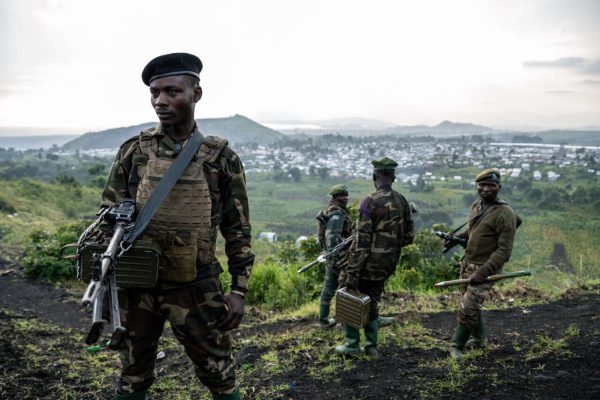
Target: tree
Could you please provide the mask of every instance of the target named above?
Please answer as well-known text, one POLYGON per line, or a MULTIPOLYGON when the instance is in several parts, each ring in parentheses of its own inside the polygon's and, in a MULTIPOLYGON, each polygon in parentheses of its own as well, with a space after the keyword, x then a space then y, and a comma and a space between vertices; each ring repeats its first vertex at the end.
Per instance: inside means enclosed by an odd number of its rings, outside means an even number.
POLYGON ((301 179, 301 172, 299 168, 297 167, 289 167, 288 170, 289 175, 294 182, 299 182, 301 179))

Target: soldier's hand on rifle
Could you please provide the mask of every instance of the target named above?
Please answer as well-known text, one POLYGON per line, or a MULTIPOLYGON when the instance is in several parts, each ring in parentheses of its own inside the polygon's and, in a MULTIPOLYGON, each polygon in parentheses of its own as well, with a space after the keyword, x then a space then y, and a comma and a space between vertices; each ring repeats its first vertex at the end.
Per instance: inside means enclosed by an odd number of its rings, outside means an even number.
POLYGON ((470 278, 470 284, 474 285, 478 285, 482 284, 486 282, 486 277, 487 277, 484 272, 480 269, 479 269, 472 274, 470 278))
POLYGON ((219 329, 226 331, 237 328, 239 325, 244 315, 244 297, 240 294, 235 292, 225 295, 225 302, 228 308, 228 313, 218 326, 219 329))

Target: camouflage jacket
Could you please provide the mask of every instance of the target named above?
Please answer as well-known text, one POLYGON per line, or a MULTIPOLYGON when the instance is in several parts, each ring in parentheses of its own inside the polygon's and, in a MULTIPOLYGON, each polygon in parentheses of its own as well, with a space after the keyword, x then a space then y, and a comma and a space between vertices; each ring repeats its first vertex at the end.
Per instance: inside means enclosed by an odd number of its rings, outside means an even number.
POLYGON ((362 201, 356 226, 347 273, 348 283, 357 286, 358 279, 378 281, 385 280, 394 273, 400 256, 401 248, 411 243, 414 238, 414 227, 410 205, 404 196, 393 190, 390 185, 384 185, 368 196, 362 201))
MULTIPOLYGON (((255 255, 251 251, 251 232, 245 174, 242 163, 235 152, 226 145, 220 151, 214 162, 203 162, 203 168, 209 187, 212 206, 211 225, 215 231, 218 226, 225 241, 225 250, 228 260, 228 270, 232 277, 231 288, 246 292, 255 255)), ((122 144, 115 158, 102 195, 102 207, 113 206, 120 203, 124 197, 136 198, 136 189, 140 179, 137 173, 138 167, 148 160, 142 153, 139 146, 139 136, 135 136, 122 144)), ((160 125, 155 128, 151 128, 140 134, 152 134, 158 142, 157 157, 175 157, 182 148, 163 132, 160 125)), ((223 271, 215 257, 211 266, 218 272, 223 271)), ((201 146, 207 146, 206 140, 201 146)), ((215 249, 213 243, 213 254, 215 249)))
POLYGON ((509 259, 512 252, 513 243, 517 227, 522 221, 504 200, 497 200, 481 217, 477 218, 478 213, 482 212, 483 206, 481 199, 472 204, 468 229, 457 236, 468 240, 463 259, 470 263, 481 265, 485 276, 498 273, 509 259))
POLYGON ((333 249, 337 245, 352 234, 351 222, 349 216, 348 209, 339 205, 336 201, 332 200, 327 208, 319 213, 317 217, 319 225, 318 229, 319 231, 319 240, 322 250, 329 251, 333 249))
MULTIPOLYGON (((321 211, 317 217, 319 224, 318 230, 319 242, 323 251, 330 251, 341 242, 352 234, 352 226, 349 214, 348 209, 340 205, 333 199, 327 209, 321 211)), ((348 254, 347 249, 330 256, 327 260, 327 265, 337 271, 344 267, 339 264, 341 260, 345 260, 343 264, 345 266, 348 254)))

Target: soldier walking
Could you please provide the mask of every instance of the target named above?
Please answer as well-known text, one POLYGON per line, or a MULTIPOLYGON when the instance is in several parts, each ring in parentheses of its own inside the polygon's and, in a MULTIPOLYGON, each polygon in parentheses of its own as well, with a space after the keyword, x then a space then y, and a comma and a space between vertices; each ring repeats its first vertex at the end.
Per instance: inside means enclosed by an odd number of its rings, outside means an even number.
POLYGON ((198 57, 184 52, 159 56, 148 63, 142 73, 142 81, 149 86, 151 104, 160 121, 157 126, 146 130, 122 144, 114 161, 103 195, 103 207, 117 206, 124 198, 134 198, 138 214, 160 180, 193 135, 200 135, 203 143, 183 174, 156 212, 141 237, 160 246, 159 276, 157 285, 151 289, 119 288, 120 317, 128 333, 119 351, 122 367, 114 398, 121 400, 142 400, 155 379, 154 370, 159 340, 168 319, 174 334, 194 364, 197 377, 211 391, 213 399, 227 400, 240 399, 232 353, 232 341, 228 331, 237 327, 244 316, 244 299, 254 259, 251 249, 251 232, 244 170, 240 159, 227 145, 227 140, 213 136, 201 136, 194 118, 195 104, 203 97, 199 82, 202 63, 198 57), (225 295, 218 276, 223 270, 215 255, 217 228, 223 234, 231 279, 231 292, 225 295))
POLYGON ((461 262, 460 277, 464 279, 470 279, 470 284, 459 287, 462 294, 458 307, 457 322, 451 348, 451 355, 453 359, 460 360, 468 340, 472 336, 471 344, 475 347, 484 347, 485 328, 481 310, 485 299, 489 298, 491 289, 494 283, 485 281, 488 276, 500 273, 504 265, 509 259, 512 251, 515 232, 521 220, 505 201, 499 199, 498 194, 501 189, 500 178, 500 171, 496 169, 486 169, 477 175, 475 179, 480 199, 474 202, 471 208, 469 224, 467 230, 456 236, 467 240, 464 256, 461 262))
MULTIPOLYGON (((348 290, 355 291, 368 295, 371 299, 368 323, 364 329, 366 339, 364 349, 365 353, 370 356, 377 356, 378 318, 378 303, 384 288, 385 281, 394 273, 401 254, 401 248, 411 243, 414 238, 414 227, 410 205, 403 195, 391 188, 395 178, 395 169, 398 165, 392 158, 384 157, 371 162, 374 168, 373 180, 376 191, 365 198, 360 206, 349 263, 346 272, 345 285, 348 290)), ((345 343, 334 350, 340 355, 356 355, 360 353, 360 331, 344 323, 345 343)))
MULTIPOLYGON (((322 251, 330 251, 348 237, 351 236, 351 223, 347 207, 348 199, 348 190, 347 185, 333 185, 329 191, 331 198, 328 207, 320 212, 317 216, 318 224, 318 239, 322 251)), ((329 318, 331 301, 338 286, 339 271, 336 265, 343 257, 343 254, 336 254, 328 258, 326 268, 324 282, 320 300, 319 325, 321 328, 326 329, 333 327, 336 323, 335 319, 329 318)))

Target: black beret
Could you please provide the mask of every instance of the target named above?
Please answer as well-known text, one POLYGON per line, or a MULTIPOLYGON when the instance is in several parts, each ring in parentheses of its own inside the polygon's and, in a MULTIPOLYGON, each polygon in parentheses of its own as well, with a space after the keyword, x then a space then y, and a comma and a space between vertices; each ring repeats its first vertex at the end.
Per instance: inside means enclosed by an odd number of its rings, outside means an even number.
POLYGON ((201 61, 197 56, 186 53, 172 53, 159 56, 150 61, 145 67, 142 73, 142 79, 145 84, 149 86, 152 81, 159 78, 176 75, 189 75, 198 78, 203 66, 201 61))

